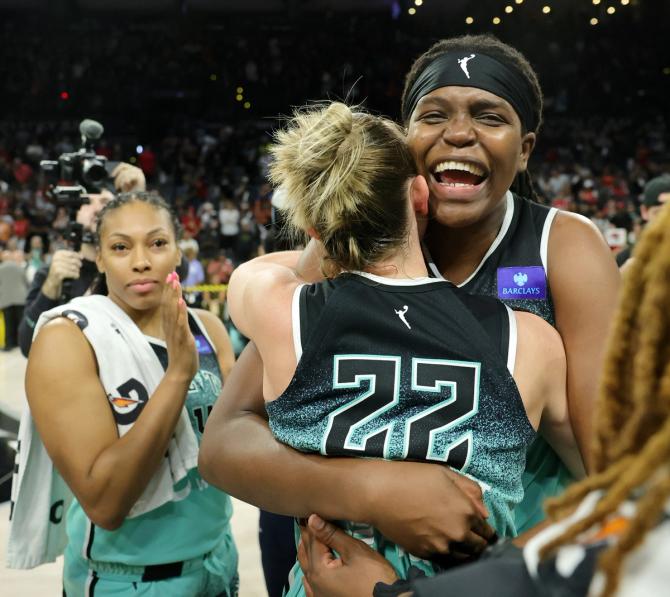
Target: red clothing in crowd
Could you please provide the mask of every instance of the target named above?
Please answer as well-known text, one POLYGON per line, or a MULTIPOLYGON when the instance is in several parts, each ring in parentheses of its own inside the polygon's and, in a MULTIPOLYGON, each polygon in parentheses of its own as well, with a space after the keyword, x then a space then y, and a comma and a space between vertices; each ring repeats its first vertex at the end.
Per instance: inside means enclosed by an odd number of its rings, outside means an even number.
POLYGON ((14 229, 14 233, 17 237, 22 239, 26 239, 30 228, 30 221, 26 218, 24 218, 15 220, 13 225, 14 229))
POLYGON ((144 173, 146 177, 151 177, 155 174, 156 170, 156 154, 150 149, 146 149, 138 156, 138 164, 144 173))
POLYGON ((200 219, 197 216, 194 207, 189 207, 186 213, 183 214, 181 218, 181 223, 185 231, 189 233, 193 237, 197 236, 198 232, 200 231, 201 225, 200 219))
POLYGON ((13 171, 14 177, 16 181, 20 184, 24 184, 28 182, 32 176, 33 172, 32 168, 27 164, 22 162, 14 166, 13 171))

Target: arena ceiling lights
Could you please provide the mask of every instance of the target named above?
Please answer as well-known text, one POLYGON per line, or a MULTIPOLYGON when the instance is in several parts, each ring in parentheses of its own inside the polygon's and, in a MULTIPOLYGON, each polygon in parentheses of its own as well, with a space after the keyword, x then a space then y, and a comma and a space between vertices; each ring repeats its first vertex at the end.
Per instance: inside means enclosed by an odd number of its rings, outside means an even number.
POLYGON ((507 21, 539 16, 550 17, 580 13, 587 19, 598 18, 601 22, 627 10, 651 5, 662 0, 138 0, 51 0, 47 3, 43 0, 0 0, 0 12, 20 12, 46 10, 53 13, 66 13, 77 7, 83 13, 146 13, 168 15, 211 13, 215 14, 238 13, 319 14, 325 12, 348 12, 361 13, 390 12, 406 18, 453 19, 465 24, 477 27, 496 19, 495 25, 503 24, 507 21))

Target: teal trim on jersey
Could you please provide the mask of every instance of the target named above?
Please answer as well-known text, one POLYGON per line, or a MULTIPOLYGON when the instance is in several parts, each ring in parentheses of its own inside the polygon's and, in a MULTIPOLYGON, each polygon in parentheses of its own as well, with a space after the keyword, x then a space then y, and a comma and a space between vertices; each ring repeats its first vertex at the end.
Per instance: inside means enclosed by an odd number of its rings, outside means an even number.
POLYGON ((369 422, 379 417, 394 407, 399 404, 400 374, 401 357, 395 356, 349 354, 345 355, 335 355, 333 362, 333 389, 342 389, 360 388, 362 381, 369 381, 369 389, 355 399, 343 405, 329 414, 327 426, 321 442, 321 453, 327 455, 326 444, 335 416, 353 407, 373 395, 376 391, 376 374, 364 374, 356 375, 353 382, 339 383, 339 362, 345 360, 358 360, 394 362, 394 394, 391 402, 380 408, 350 427, 345 440, 344 447, 351 450, 364 451, 369 438, 383 431, 387 431, 384 446, 384 458, 389 458, 389 446, 394 430, 394 421, 378 428, 374 428, 357 439, 352 436, 369 422))
POLYGON ((441 394, 445 387, 451 390, 449 398, 409 418, 405 428, 405 440, 402 457, 406 459, 409 448, 409 433, 412 423, 425 417, 446 406, 455 402, 458 398, 458 390, 456 382, 445 380, 435 380, 433 387, 421 385, 417 382, 417 368, 419 364, 433 364, 469 368, 474 369, 474 386, 473 407, 468 413, 441 427, 431 430, 427 459, 443 462, 447 462, 451 449, 463 443, 463 441, 468 441, 468 451, 465 463, 460 470, 466 473, 472 456, 473 444, 474 439, 471 431, 466 432, 443 449, 441 455, 435 448, 436 437, 440 432, 445 432, 475 416, 479 411, 481 363, 453 360, 416 358, 412 358, 412 365, 411 388, 415 390, 441 394))
POLYGON ((193 488, 186 498, 177 502, 170 502, 143 515, 133 518, 126 518, 120 528, 110 531, 94 525, 92 529, 93 536, 91 541, 89 530, 89 520, 77 500, 73 500, 67 515, 68 545, 79 546, 78 553, 95 560, 137 566, 188 560, 204 554, 215 548, 225 534, 230 534, 229 520, 232 514, 230 497, 212 486, 201 490, 193 488))
POLYGON ((180 576, 158 581, 142 582, 144 567, 126 567, 116 564, 111 564, 88 561, 72 551, 69 546, 66 550, 63 572, 63 588, 68 597, 110 596, 119 597, 183 597, 210 597, 214 595, 221 597, 237 597, 239 589, 239 579, 237 573, 237 551, 231 534, 224 536, 214 550, 208 554, 185 562, 180 576))

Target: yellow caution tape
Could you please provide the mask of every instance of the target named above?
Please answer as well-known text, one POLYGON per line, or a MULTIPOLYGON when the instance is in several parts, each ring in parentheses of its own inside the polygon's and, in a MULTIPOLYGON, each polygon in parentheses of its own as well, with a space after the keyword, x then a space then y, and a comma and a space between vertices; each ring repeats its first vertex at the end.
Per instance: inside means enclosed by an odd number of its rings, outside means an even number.
POLYGON ((223 291, 227 289, 227 284, 212 284, 208 285, 200 285, 183 288, 183 292, 219 292, 223 291))

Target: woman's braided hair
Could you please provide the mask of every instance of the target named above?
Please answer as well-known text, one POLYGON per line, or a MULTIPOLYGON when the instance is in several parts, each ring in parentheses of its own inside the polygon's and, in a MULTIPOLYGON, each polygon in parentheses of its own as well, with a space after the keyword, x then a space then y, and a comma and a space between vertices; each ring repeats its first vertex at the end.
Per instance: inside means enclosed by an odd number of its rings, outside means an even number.
POLYGON ((634 252, 634 261, 624 277, 624 288, 610 339, 598 404, 598 415, 593 448, 595 474, 570 488, 563 496, 547 503, 547 510, 552 518, 560 518, 573 511, 583 498, 592 490, 605 490, 604 494, 591 514, 571 526, 560 536, 543 547, 545 556, 560 546, 570 542, 589 529, 604 522, 634 490, 642 489, 643 493, 637 504, 636 513, 618 540, 600 556, 599 567, 607 579, 603 595, 611 596, 617 590, 623 558, 644 540, 645 533, 656 524, 670 495, 670 477, 668 466, 670 459, 670 318, 667 313, 670 302, 670 206, 666 206, 656 219, 648 226, 634 252))

